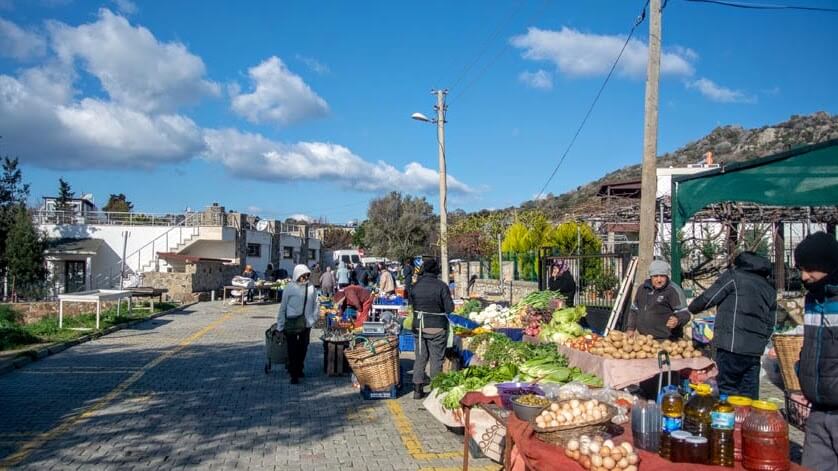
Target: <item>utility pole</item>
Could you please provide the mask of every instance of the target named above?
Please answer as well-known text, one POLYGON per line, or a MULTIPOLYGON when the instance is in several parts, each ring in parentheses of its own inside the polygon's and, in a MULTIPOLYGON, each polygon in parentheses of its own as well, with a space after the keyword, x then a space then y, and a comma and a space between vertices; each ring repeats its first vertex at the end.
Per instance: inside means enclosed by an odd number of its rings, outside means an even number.
POLYGON ((439 239, 440 247, 440 259, 443 283, 449 284, 449 275, 447 227, 447 181, 446 164, 445 141, 444 127, 447 108, 444 100, 448 90, 442 89, 434 91, 437 97, 437 104, 435 108, 437 112, 437 117, 436 121, 437 125, 439 157, 439 162, 440 224, 440 235, 439 239))
MULTIPOLYGON (((653 258, 655 231, 655 207, 657 186, 656 171, 656 163, 658 124, 658 98, 661 49, 661 0, 650 0, 649 44, 648 49, 649 55, 647 67, 647 77, 645 93, 644 130, 644 142, 642 168, 640 216, 640 232, 638 266, 635 278, 634 290, 641 286, 647 275, 647 269, 653 258)), ((676 238, 676 233, 671 235, 676 238)))
MULTIPOLYGON (((127 231, 122 231, 123 241, 122 256, 121 263, 120 280, 119 285, 119 289, 122 290, 124 285, 126 258, 127 243, 128 237, 130 233, 127 231)), ((138 255, 138 273, 141 268, 141 262, 138 255)))

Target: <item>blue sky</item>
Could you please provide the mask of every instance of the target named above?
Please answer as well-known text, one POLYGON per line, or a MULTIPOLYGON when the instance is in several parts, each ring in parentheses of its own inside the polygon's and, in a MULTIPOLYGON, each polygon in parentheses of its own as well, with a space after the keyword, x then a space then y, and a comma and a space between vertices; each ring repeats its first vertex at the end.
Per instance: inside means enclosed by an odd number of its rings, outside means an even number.
MULTIPOLYGON (((125 193, 140 212, 174 212, 218 202, 229 208, 281 219, 299 213, 338 222, 364 217, 369 199, 392 190, 426 195, 437 204, 437 161, 435 127, 408 119, 412 112, 433 113, 432 87, 450 87, 446 135, 451 209, 504 208, 532 198, 541 188, 576 129, 642 5, 642 1, 549 1, 301 2, 0 0, 0 154, 20 157, 35 200, 54 192, 62 175, 77 192, 91 192, 101 205, 110 193, 125 193)), ((673 150, 726 123, 754 127, 817 111, 838 112, 838 93, 835 88, 838 14, 743 10, 670 0, 663 16, 664 59, 660 95, 659 153, 673 150)), ((642 23, 586 127, 547 191, 558 194, 641 159, 647 22, 642 23)), ((808 0, 807 5, 836 6, 834 1, 808 0)))

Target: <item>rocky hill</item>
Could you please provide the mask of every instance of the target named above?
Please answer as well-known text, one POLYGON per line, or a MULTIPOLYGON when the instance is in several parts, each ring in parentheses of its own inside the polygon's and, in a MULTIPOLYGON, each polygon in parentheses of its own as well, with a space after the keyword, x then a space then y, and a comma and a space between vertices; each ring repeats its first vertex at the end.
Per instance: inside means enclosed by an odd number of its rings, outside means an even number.
MULTIPOLYGON (((831 115, 825 112, 819 112, 806 116, 793 115, 789 120, 779 124, 750 129, 734 125, 719 127, 703 138, 690 143, 675 151, 658 157, 658 167, 683 166, 701 161, 703 155, 708 151, 712 152, 715 161, 728 163, 743 161, 781 152, 797 146, 817 143, 832 139, 838 139, 838 115, 831 115)), ((553 220, 560 220, 571 214, 582 214, 586 206, 590 205, 601 185, 606 183, 640 179, 641 168, 639 164, 625 167, 607 174, 601 178, 571 191, 558 196, 549 195, 539 201, 527 201, 520 206, 524 209, 537 208, 544 210, 553 220)))

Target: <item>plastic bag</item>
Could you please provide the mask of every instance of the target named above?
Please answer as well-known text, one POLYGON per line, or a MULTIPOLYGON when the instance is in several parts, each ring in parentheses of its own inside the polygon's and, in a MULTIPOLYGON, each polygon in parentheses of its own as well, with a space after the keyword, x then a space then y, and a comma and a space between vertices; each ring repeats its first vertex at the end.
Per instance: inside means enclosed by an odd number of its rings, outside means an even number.
POLYGON ((580 399, 589 399, 591 396, 591 392, 587 385, 574 381, 561 386, 558 390, 556 400, 566 400, 575 398, 580 399))

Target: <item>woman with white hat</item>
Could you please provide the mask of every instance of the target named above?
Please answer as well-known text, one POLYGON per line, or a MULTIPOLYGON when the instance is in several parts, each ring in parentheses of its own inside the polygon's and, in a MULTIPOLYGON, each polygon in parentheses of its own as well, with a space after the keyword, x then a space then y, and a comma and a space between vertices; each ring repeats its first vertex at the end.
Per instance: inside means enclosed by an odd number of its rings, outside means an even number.
POLYGON ((284 333, 288 344, 288 358, 287 368, 291 377, 291 384, 298 384, 300 378, 304 376, 304 365, 310 338, 310 332, 317 319, 319 312, 317 295, 314 287, 310 282, 311 272, 307 266, 301 264, 294 267, 292 281, 284 289, 282 302, 277 317, 276 330, 284 333))

